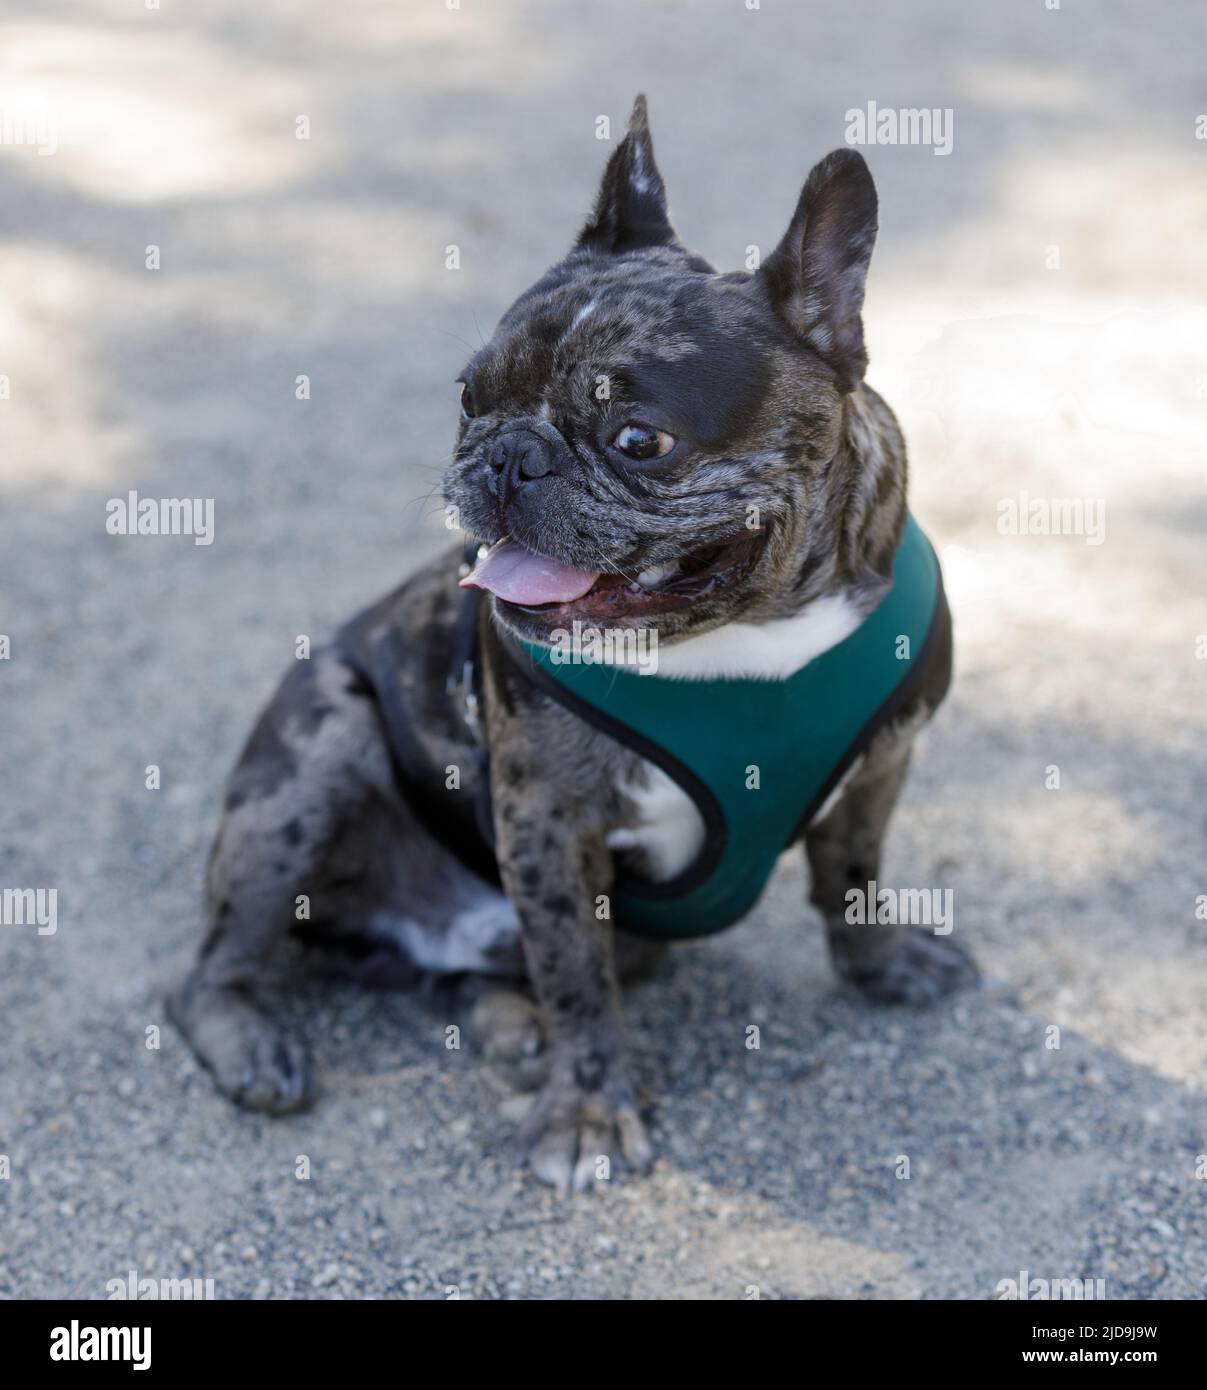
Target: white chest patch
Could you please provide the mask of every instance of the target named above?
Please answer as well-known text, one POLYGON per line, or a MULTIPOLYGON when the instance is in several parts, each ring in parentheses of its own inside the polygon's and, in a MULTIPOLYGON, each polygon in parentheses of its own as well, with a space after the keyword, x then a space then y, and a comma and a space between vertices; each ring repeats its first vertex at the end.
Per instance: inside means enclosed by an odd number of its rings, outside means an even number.
POLYGON ((821 597, 796 616, 763 624, 733 623, 658 650, 658 674, 686 680, 725 677, 785 679, 849 635, 859 625, 862 615, 847 594, 841 593, 821 597))
POLYGON ((642 855, 641 873, 655 881, 664 881, 673 877, 687 867, 697 855, 704 841, 705 831, 703 820, 694 803, 672 778, 659 767, 646 762, 644 766, 649 778, 647 787, 626 784, 620 789, 636 806, 639 823, 634 827, 613 829, 607 837, 608 846, 614 850, 637 851, 642 855))

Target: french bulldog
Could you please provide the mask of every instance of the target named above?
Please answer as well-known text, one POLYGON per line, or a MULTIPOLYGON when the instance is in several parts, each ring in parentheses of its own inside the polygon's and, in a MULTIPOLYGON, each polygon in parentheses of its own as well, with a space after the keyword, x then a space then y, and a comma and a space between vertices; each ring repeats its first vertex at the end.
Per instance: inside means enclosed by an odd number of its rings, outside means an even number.
MULTIPOLYGON (((477 548, 474 567, 460 543, 347 624, 328 645, 294 664, 256 725, 232 774, 207 874, 208 930, 196 964, 169 1001, 170 1014, 222 1091, 243 1106, 279 1114, 305 1105, 314 1093, 307 1053, 265 1007, 275 949, 291 933, 343 974, 378 982, 448 974, 478 980, 470 1035, 521 1083, 540 1087, 522 1131, 522 1150, 536 1176, 563 1192, 590 1186, 604 1157, 644 1170, 653 1154, 624 1061, 619 980, 648 972, 663 947, 618 930, 603 911, 619 869, 662 882, 681 872, 701 847, 700 809, 666 771, 533 683, 514 654, 518 642, 540 649, 573 623, 658 634, 659 673, 686 710, 707 680, 786 680, 840 642, 884 600, 906 518, 906 449, 892 411, 866 383, 862 299, 877 226, 877 196, 865 161, 850 148, 832 152, 810 171, 786 233, 756 271, 718 273, 675 235, 641 97, 607 164, 593 211, 569 254, 518 299, 462 373, 459 436, 443 487, 450 514, 477 548)), ((927 1003, 978 977, 958 943, 906 924, 852 925, 845 910, 851 886, 875 881, 885 828, 904 781, 912 740, 946 694, 951 674, 950 627, 930 649, 909 697, 876 732, 799 834, 836 972, 875 1002, 927 1003)))

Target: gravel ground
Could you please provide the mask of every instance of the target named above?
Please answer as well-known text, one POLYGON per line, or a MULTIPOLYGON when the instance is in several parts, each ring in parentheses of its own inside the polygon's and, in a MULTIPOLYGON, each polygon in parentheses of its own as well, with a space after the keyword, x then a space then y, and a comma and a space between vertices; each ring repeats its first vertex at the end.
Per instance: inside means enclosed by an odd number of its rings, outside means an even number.
POLYGON ((1207 508, 1201 230, 1206 220, 1202 7, 778 3, 491 3, 246 4, 43 0, 36 10, 0 5, 0 84, 8 111, 46 108, 58 118, 54 154, 0 147, 0 365, 12 398, 0 400, 0 628, 12 650, 0 664, 0 885, 57 888, 58 932, 1 926, 0 1295, 100 1297, 113 1277, 211 1278, 218 1297, 660 1297, 989 1297, 1006 1277, 1104 1278, 1109 1298, 1192 1298, 1207 1294, 1205 1063, 1204 738, 1207 734, 1207 508), (874 1011, 836 988, 798 864, 786 866, 752 919, 717 940, 685 946, 629 1002, 632 1056, 661 1158, 651 1175, 566 1204, 518 1173, 509 1137, 521 1105, 466 1047, 446 1050, 449 1001, 307 983, 283 1005, 315 1047, 324 1094, 312 1113, 276 1122, 237 1113, 217 1096, 163 1016, 162 995, 197 947, 201 872, 226 769, 302 632, 319 636, 446 542, 433 492, 454 430, 456 370, 511 298, 564 249, 591 196, 606 150, 595 117, 621 123, 635 90, 648 91, 660 159, 684 238, 726 267, 779 238, 810 162, 843 140, 848 107, 927 106, 955 111, 954 150, 882 146, 866 151, 882 193, 881 241, 866 302, 874 384, 897 406, 911 444, 915 509, 941 545, 958 626, 959 684, 928 737, 891 837, 885 882, 949 886, 989 983, 928 1013, 874 1011), (129 491, 215 499, 216 541, 106 535, 104 504, 129 491), (1105 537, 1001 535, 1000 507, 1021 494, 1104 504, 1105 537))

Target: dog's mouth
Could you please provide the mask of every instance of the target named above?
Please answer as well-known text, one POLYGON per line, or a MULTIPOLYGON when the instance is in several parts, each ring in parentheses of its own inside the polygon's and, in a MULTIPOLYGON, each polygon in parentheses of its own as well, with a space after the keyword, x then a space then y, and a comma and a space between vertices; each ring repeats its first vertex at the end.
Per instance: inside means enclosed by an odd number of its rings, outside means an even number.
POLYGON ((761 528, 749 528, 693 549, 674 560, 633 574, 580 569, 536 553, 509 537, 498 541, 461 582, 462 587, 474 587, 491 592, 505 604, 529 613, 596 621, 639 620, 683 608, 741 580, 750 573, 765 548, 766 532, 761 528))

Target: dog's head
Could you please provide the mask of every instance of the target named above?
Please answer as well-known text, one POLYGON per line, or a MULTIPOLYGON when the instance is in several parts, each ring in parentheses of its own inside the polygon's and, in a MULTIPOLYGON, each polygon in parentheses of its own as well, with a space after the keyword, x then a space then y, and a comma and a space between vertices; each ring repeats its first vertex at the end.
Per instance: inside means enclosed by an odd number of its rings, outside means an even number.
POLYGON ((823 480, 841 442, 845 397, 860 385, 866 365, 861 316, 865 278, 876 232, 877 199, 867 166, 854 150, 835 151, 811 170, 787 233, 757 271, 721 274, 682 246, 670 224, 663 181, 656 166, 643 97, 638 97, 626 136, 608 160, 594 211, 571 253, 510 306, 488 344, 463 369, 461 434, 443 488, 465 531, 493 547, 466 582, 493 592, 497 616, 518 635, 537 642, 576 619, 592 626, 656 627, 660 640, 674 640, 737 619, 757 621, 791 612, 820 548, 835 543, 819 524, 823 480))

